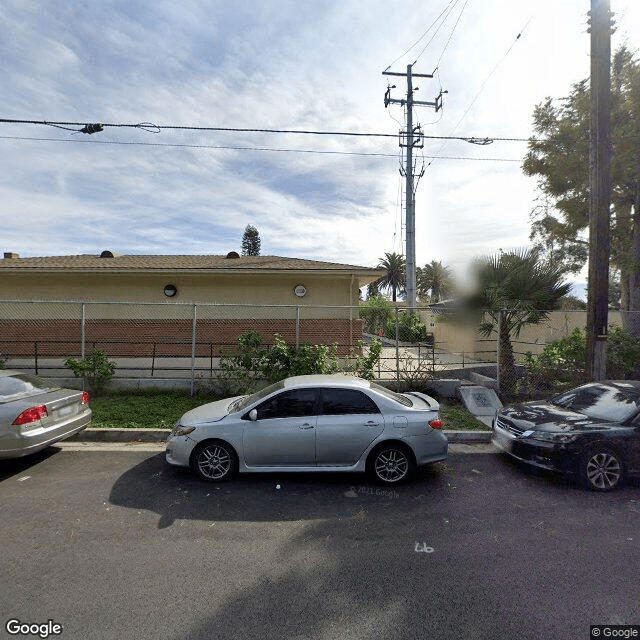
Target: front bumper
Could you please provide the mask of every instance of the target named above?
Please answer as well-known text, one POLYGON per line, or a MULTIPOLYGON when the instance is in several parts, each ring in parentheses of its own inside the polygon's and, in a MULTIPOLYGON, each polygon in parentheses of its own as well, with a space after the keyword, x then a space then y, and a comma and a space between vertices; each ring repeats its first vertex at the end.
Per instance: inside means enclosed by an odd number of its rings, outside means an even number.
POLYGON ((575 474, 577 470, 578 451, 569 445, 542 441, 518 437, 494 424, 491 442, 497 449, 522 462, 543 469, 571 475, 575 474))
POLYGON ((191 453, 196 443, 192 439, 187 436, 175 436, 169 435, 166 442, 166 448, 165 457, 167 462, 173 466, 188 467, 191 453))

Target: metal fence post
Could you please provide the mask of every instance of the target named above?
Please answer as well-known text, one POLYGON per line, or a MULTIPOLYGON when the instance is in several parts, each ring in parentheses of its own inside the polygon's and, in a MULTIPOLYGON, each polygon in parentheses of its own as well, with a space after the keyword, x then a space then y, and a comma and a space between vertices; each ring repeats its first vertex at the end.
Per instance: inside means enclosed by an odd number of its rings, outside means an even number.
POLYGON ((503 310, 498 311, 497 335, 496 354, 496 379, 498 390, 502 389, 501 388, 501 336, 503 317, 503 310))
POLYGON ((191 375, 190 394, 192 397, 195 393, 195 378, 196 358, 196 354, 197 320, 197 304, 193 304, 193 308, 192 331, 192 346, 191 369, 191 375))
POLYGON ((400 392, 400 370, 399 347, 399 310, 397 306, 395 308, 395 331, 396 353, 396 377, 397 391, 400 392))
POLYGON ((81 308, 81 359, 85 359, 85 324, 86 320, 85 315, 85 303, 82 303, 81 308))

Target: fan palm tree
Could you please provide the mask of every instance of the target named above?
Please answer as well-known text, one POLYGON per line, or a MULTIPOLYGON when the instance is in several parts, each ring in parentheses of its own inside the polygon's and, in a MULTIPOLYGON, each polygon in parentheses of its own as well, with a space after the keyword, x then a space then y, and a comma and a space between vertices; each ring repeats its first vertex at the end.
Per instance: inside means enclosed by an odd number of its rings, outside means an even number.
POLYGON ((524 326, 531 324, 538 324, 548 317, 548 312, 557 307, 562 297, 569 293, 571 285, 563 282, 562 273, 550 264, 539 259, 535 251, 523 250, 500 254, 483 260, 478 264, 478 291, 472 299, 472 304, 474 308, 484 312, 484 317, 479 327, 479 332, 487 338, 496 333, 499 343, 500 355, 499 362, 501 386, 506 392, 512 393, 515 383, 515 364, 511 337, 517 337, 524 326))
POLYGON ((386 274, 374 283, 379 287, 385 289, 390 289, 392 292, 392 300, 396 302, 398 292, 403 293, 406 281, 406 262, 404 256, 393 252, 391 253, 385 253, 385 257, 379 260, 378 268, 386 269, 386 274))
POLYGON ((447 296, 452 290, 451 273, 449 268, 444 265, 439 261, 433 261, 422 268, 418 268, 416 275, 418 293, 421 297, 433 303, 437 303, 447 296))

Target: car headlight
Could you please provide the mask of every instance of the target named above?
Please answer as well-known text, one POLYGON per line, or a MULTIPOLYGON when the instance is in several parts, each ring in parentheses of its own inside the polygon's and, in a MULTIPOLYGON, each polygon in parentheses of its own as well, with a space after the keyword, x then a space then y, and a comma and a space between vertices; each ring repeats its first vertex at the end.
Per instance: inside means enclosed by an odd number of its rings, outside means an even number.
POLYGON ((528 436, 529 438, 540 441, 565 444, 575 441, 579 436, 575 434, 566 434, 543 431, 532 431, 528 436))
POLYGON ((183 436, 187 435, 191 433, 195 430, 195 427, 187 427, 183 426, 178 422, 174 427, 171 432, 171 436, 176 437, 183 436))

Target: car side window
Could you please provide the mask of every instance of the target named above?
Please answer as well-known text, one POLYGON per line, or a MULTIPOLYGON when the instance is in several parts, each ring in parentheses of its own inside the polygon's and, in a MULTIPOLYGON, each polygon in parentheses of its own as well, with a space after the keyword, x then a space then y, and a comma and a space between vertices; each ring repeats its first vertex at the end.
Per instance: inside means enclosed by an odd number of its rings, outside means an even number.
POLYGON ((335 388, 337 389, 323 389, 321 392, 321 415, 337 415, 360 414, 366 414, 381 413, 375 402, 366 394, 358 390, 335 388))
POLYGON ((282 392, 270 398, 256 407, 259 421, 261 419, 286 418, 311 416, 316 414, 316 405, 317 391, 314 389, 295 389, 282 392))

